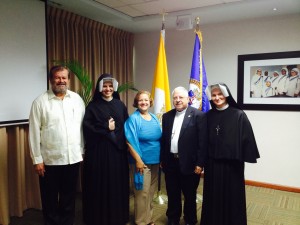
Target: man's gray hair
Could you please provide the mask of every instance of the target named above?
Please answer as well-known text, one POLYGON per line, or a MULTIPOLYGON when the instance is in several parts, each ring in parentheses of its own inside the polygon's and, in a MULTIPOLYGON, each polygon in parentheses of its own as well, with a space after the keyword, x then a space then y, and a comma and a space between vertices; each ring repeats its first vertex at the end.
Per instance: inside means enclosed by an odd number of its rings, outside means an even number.
POLYGON ((188 97, 188 93, 187 89, 181 86, 179 86, 175 88, 174 89, 172 92, 172 96, 173 96, 175 91, 179 91, 184 93, 184 97, 188 97))

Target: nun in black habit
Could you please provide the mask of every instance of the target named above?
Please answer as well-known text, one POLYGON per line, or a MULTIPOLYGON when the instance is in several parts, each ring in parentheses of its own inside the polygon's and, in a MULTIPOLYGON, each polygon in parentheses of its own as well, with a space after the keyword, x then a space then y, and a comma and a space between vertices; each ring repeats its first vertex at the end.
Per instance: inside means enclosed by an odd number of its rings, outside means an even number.
POLYGON ((223 83, 207 86, 206 93, 211 103, 212 109, 207 113, 208 125, 209 144, 208 151, 208 159, 204 167, 204 178, 203 201, 201 219, 200 225, 246 225, 247 223, 244 172, 244 162, 256 163, 258 158, 260 157, 251 125, 245 113, 239 107, 233 98, 227 86, 223 83))
POLYGON ((99 78, 97 82, 93 98, 87 107, 83 121, 83 132, 85 140, 85 153, 83 169, 83 216, 84 222, 88 225, 125 225, 129 220, 129 173, 126 141, 124 133, 124 124, 128 116, 127 108, 122 101, 120 101, 117 92, 118 82, 108 74, 102 74, 99 78))

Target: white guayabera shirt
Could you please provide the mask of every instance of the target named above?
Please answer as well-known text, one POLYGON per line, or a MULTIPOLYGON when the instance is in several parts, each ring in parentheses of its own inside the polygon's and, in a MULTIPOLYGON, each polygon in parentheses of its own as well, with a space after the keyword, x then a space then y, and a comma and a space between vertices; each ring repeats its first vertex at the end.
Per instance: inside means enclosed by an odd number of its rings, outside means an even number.
POLYGON ((83 147, 84 147, 82 129, 82 122, 85 110, 85 106, 83 101, 80 96, 76 93, 68 90, 63 100, 55 96, 52 90, 49 90, 35 99, 31 108, 29 120, 29 140, 30 152, 33 164, 44 163, 47 165, 64 165, 76 163, 82 161, 83 147))

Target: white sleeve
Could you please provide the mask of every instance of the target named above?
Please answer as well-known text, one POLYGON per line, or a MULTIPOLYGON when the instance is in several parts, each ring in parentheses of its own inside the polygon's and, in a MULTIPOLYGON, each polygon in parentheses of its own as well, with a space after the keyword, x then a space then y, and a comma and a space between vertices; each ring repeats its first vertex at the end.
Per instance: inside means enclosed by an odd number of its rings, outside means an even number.
POLYGON ((41 116, 42 114, 41 109, 37 101, 34 101, 31 108, 29 119, 29 141, 30 153, 33 163, 34 164, 38 164, 43 162, 43 160, 40 149, 41 145, 40 146, 41 134, 41 116))

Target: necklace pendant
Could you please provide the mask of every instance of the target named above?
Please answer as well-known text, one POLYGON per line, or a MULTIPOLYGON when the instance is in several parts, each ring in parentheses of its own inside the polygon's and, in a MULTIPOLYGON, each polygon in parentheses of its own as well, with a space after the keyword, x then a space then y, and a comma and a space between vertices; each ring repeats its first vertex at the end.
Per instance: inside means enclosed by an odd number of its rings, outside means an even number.
POLYGON ((221 129, 219 125, 217 125, 216 129, 215 127, 216 131, 216 134, 219 135, 219 130, 221 129))

